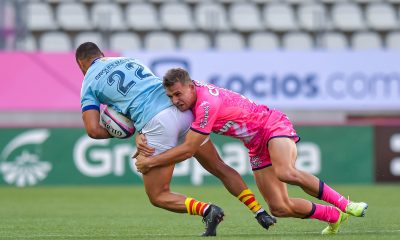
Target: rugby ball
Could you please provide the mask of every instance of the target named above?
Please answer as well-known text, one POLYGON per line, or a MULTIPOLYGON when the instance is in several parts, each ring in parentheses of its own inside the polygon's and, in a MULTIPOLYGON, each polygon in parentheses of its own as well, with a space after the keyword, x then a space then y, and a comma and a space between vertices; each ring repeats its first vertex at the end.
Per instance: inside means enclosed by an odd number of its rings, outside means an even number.
POLYGON ((118 112, 111 107, 110 106, 106 106, 101 113, 101 122, 103 125, 112 136, 118 138, 126 138, 130 137, 135 133, 135 129, 133 123, 133 121, 122 114, 118 112))

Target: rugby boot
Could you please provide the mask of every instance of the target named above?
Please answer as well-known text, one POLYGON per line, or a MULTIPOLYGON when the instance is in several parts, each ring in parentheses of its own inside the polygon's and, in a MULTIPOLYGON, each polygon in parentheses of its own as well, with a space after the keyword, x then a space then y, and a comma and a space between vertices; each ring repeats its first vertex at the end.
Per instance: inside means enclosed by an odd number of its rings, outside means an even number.
POLYGON ((219 223, 223 220, 224 214, 223 210, 219 207, 215 205, 211 204, 209 207, 207 215, 203 217, 203 222, 204 222, 206 226, 205 231, 201 236, 216 236, 216 230, 219 223))

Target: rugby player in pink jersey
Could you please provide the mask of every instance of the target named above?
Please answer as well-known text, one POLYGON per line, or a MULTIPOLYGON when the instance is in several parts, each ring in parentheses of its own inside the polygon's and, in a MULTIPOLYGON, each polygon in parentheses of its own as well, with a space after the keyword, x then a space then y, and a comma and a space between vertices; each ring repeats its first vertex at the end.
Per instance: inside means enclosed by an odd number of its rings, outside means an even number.
POLYGON ((191 157, 212 132, 236 138, 242 141, 249 151, 250 162, 258 188, 269 206, 271 213, 278 217, 288 217, 317 219, 329 223, 321 234, 336 234, 341 224, 350 215, 359 217, 364 216, 368 205, 363 202, 354 202, 350 201, 313 175, 300 170, 296 169, 295 164, 297 156, 296 142, 300 139, 286 115, 277 110, 271 110, 266 106, 257 104, 238 93, 211 85, 193 81, 184 69, 176 68, 168 71, 164 77, 163 84, 173 104, 181 111, 191 109, 194 115, 194 120, 189 131, 186 136, 184 143, 161 154, 149 157, 139 156, 136 163, 138 170, 145 174, 151 168, 177 163, 191 157), (289 198, 286 183, 301 187, 308 194, 335 206, 331 206, 313 203, 307 200, 298 198, 289 198))

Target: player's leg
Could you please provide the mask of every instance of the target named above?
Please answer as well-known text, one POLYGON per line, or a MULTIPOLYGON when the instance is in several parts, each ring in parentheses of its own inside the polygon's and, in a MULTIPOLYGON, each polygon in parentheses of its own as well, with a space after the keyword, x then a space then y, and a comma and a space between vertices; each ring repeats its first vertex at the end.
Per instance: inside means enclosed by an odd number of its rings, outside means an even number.
POLYGON ((319 187, 319 179, 314 176, 303 171, 301 171, 295 168, 295 163, 297 156, 297 150, 295 142, 291 138, 283 137, 276 137, 269 140, 268 145, 268 151, 276 173, 279 180, 286 183, 299 186, 307 193, 315 197, 319 196, 318 195, 319 187))
POLYGON ((178 193, 171 192, 169 187, 174 167, 174 165, 152 168, 147 174, 143 175, 143 178, 145 189, 150 201, 154 206, 178 213, 184 213, 186 212, 191 215, 197 215, 202 216, 204 221, 206 224, 206 230, 203 234, 203 236, 215 236, 218 224, 222 221, 224 214, 222 209, 215 205, 205 203, 178 193))
POLYGON ((250 209, 261 226, 267 229, 276 222, 276 219, 272 218, 262 207, 256 199, 253 193, 247 186, 238 172, 223 162, 211 140, 209 140, 201 146, 197 152, 196 151, 195 157, 202 166, 209 172, 220 179, 224 185, 227 190, 240 201, 250 209))
POLYGON ((269 206, 271 212, 274 216, 281 217, 293 217, 302 218, 308 215, 312 210, 312 203, 303 199, 291 198, 288 197, 287 187, 285 183, 280 181, 277 177, 274 170, 273 166, 260 169, 254 171, 254 176, 257 186, 261 193, 263 197, 269 206))
POLYGON ((282 182, 277 178, 276 169, 274 169, 274 165, 254 171, 254 176, 259 189, 270 208, 272 214, 278 217, 287 217, 304 218, 317 219, 329 223, 328 227, 324 230, 323 234, 332 234, 337 233, 342 222, 347 219, 347 214, 343 213, 338 209, 334 207, 312 203, 304 199, 296 198, 289 198, 288 195, 286 183, 282 182))
POLYGON ((174 212, 183 213, 187 212, 186 206, 185 204, 186 196, 178 193, 172 193, 170 190, 170 183, 174 167, 174 165, 170 165, 152 169, 147 174, 143 175, 144 187, 150 201, 154 206, 169 210, 174 212))
POLYGON ((219 155, 214 145, 211 140, 209 140, 201 146, 195 154, 194 156, 201 165, 209 172, 220 179, 227 189, 232 195, 237 196, 247 187, 245 183, 239 174, 232 168, 225 164, 219 155))
MULTIPOLYGON (((268 144, 268 150, 271 160, 273 168, 273 174, 269 175, 276 175, 275 180, 276 179, 282 182, 293 184, 301 186, 308 184, 312 187, 313 185, 318 184, 318 179, 314 176, 306 173, 295 168, 295 161, 297 157, 297 151, 295 143, 291 138, 272 138, 268 144)), ((320 220, 329 223, 327 230, 322 231, 325 234, 332 234, 337 233, 342 222, 347 219, 347 215, 335 207, 312 203, 312 208, 307 215, 303 215, 302 218, 311 218, 320 220)), ((295 209, 304 209, 301 203, 298 199, 292 206, 295 209)))
MULTIPOLYGON (((174 166, 172 165, 159 168, 152 168, 144 177, 146 192, 153 205, 172 211, 182 213, 186 212, 191 215, 197 215, 202 216, 206 224, 206 230, 202 236, 215 236, 218 224, 222 221, 224 214, 222 209, 215 205, 211 205, 177 193, 172 193, 169 188, 174 166)), ((173 107, 164 110, 151 119, 142 130, 146 137, 148 144, 155 148, 155 155, 163 152, 177 145, 179 136, 189 128, 193 118, 192 113, 189 111, 183 113, 173 107)))
POLYGON ((305 192, 324 201, 332 204, 339 208, 342 212, 346 212, 355 216, 364 216, 368 205, 365 203, 350 202, 350 201, 313 175, 303 171, 296 169, 295 164, 297 157, 297 151, 295 142, 291 138, 281 137, 273 138, 268 142, 268 150, 276 171, 278 179, 289 184, 300 186, 305 192))

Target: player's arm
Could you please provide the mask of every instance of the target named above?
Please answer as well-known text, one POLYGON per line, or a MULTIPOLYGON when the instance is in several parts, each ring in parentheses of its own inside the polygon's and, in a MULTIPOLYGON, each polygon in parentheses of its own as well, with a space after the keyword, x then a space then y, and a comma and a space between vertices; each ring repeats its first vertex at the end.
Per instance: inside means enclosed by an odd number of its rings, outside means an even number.
POLYGON ((140 154, 146 157, 152 156, 154 154, 155 150, 155 148, 151 147, 148 145, 147 144, 147 140, 144 134, 140 133, 136 134, 135 140, 137 148, 137 152, 133 155, 133 158, 135 158, 140 154))
POLYGON ((100 125, 100 112, 96 109, 89 109, 91 110, 87 110, 82 113, 82 117, 84 124, 84 126, 89 137, 96 139, 103 139, 110 138, 112 137, 104 127, 100 125))
POLYGON ((208 135, 199 133, 190 129, 186 136, 184 143, 173 148, 158 155, 150 157, 145 157, 140 155, 137 157, 136 166, 140 172, 145 173, 151 169, 155 167, 168 165, 180 162, 185 160, 193 156, 199 148, 203 142, 207 139, 208 135))

